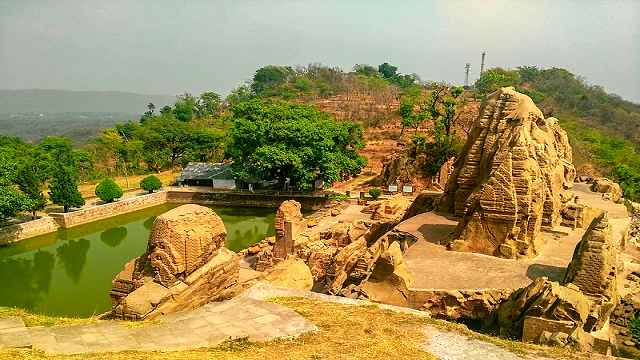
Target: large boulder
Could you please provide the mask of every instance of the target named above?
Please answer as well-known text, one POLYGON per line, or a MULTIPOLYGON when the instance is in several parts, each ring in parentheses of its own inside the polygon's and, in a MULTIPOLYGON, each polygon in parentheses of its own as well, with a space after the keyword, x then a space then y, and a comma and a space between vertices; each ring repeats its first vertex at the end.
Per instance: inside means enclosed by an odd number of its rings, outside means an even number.
POLYGON ((560 212, 564 203, 570 200, 569 190, 573 184, 575 170, 572 164, 572 152, 565 132, 554 118, 545 119, 542 113, 528 96, 517 92, 511 86, 498 90, 490 95, 473 129, 449 179, 439 208, 462 218, 454 239, 450 245, 453 250, 468 251, 509 258, 536 255, 540 246, 539 232, 542 226, 556 226, 560 220, 560 212))
POLYGON ((303 290, 311 290, 314 283, 314 279, 308 266, 302 260, 293 257, 281 262, 268 272, 264 280, 275 286, 303 290))
POLYGON ((211 301, 229 297, 235 292, 239 277, 239 260, 237 255, 223 246, 226 239, 226 231, 221 219, 210 208, 190 204, 181 206, 159 216, 155 220, 151 231, 147 253, 128 262, 123 269, 113 280, 110 294, 113 302, 112 317, 134 320, 153 318, 166 313, 195 308, 211 301))
POLYGON ((220 217, 210 208, 193 204, 188 204, 173 209, 157 217, 154 222, 149 241, 149 261, 155 273, 155 280, 165 286, 171 286, 179 280, 184 280, 187 276, 210 260, 224 244, 226 237, 226 230, 220 217))
POLYGON ((619 184, 609 179, 605 178, 599 178, 592 181, 590 189, 595 192, 602 193, 603 197, 616 203, 621 202, 622 198, 622 190, 619 184))

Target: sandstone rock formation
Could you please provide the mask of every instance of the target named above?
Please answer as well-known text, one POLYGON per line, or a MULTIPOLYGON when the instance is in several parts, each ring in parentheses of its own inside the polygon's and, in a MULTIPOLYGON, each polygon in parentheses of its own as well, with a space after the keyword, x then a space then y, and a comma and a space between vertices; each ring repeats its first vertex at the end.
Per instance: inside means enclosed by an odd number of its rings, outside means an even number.
POLYGON ((293 200, 287 200, 280 205, 276 213, 275 223, 276 237, 276 241, 273 248, 273 257, 280 260, 286 259, 288 255, 293 254, 294 242, 294 238, 302 226, 301 204, 293 200))
POLYGON ((528 286, 513 293, 509 300, 502 304, 497 312, 497 324, 501 334, 516 337, 521 337, 524 341, 549 342, 549 334, 560 333, 566 334, 569 341, 585 349, 595 348, 599 351, 606 350, 610 344, 609 333, 599 331, 606 328, 611 314, 618 301, 617 270, 617 253, 606 212, 593 221, 575 250, 562 284, 549 281, 545 278, 537 278, 528 286))
POLYGON ((149 261, 154 270, 156 282, 168 287, 183 279, 208 261, 224 244, 226 237, 226 230, 221 219, 210 208, 192 204, 187 204, 169 211, 157 217, 154 222, 149 241, 149 261))
POLYGON ((151 231, 147 253, 128 262, 123 269, 113 280, 110 294, 113 302, 112 317, 135 320, 155 317, 161 314, 194 308, 211 301, 231 295, 237 285, 239 273, 239 264, 237 255, 223 246, 226 239, 226 231, 221 219, 209 208, 192 204, 181 206, 157 217, 151 231))
POLYGON ((313 278, 311 272, 307 266, 302 260, 295 258, 290 258, 279 263, 266 275, 264 280, 274 285, 274 286, 304 290, 311 290, 313 286, 313 278))
POLYGON ((615 182, 606 178, 599 178, 593 180, 591 184, 591 191, 602 193, 603 197, 616 203, 619 203, 622 199, 622 191, 620 186, 615 182))
POLYGON ((439 209, 462 217, 454 241, 450 244, 452 249, 460 251, 469 251, 510 258, 535 255, 540 245, 539 233, 542 226, 554 226, 559 224, 561 206, 571 198, 568 191, 572 186, 576 171, 572 164, 572 154, 566 133, 562 130, 554 118, 546 119, 530 98, 509 87, 500 89, 490 95, 480 117, 474 126, 447 184, 439 209))

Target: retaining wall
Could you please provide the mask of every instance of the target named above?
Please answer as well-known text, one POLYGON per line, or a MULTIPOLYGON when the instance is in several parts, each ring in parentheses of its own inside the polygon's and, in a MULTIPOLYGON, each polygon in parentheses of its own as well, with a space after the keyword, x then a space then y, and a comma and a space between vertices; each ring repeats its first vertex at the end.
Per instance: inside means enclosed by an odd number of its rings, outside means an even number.
POLYGON ((193 203, 207 205, 251 207, 277 208, 283 201, 292 199, 298 201, 302 205, 305 210, 314 210, 319 208, 329 200, 323 195, 310 195, 294 194, 290 195, 285 193, 279 194, 268 194, 241 192, 208 192, 186 191, 167 191, 167 202, 172 203, 193 203))
POLYGON ((167 202, 167 191, 161 191, 155 193, 123 199, 116 202, 91 207, 67 213, 54 213, 50 214, 62 228, 68 228, 95 221, 104 219, 154 206, 163 204, 167 202))
POLYGON ((28 238, 53 232, 59 228, 59 224, 51 217, 45 217, 38 219, 14 225, 11 225, 0 229, 0 245, 7 245, 28 238))

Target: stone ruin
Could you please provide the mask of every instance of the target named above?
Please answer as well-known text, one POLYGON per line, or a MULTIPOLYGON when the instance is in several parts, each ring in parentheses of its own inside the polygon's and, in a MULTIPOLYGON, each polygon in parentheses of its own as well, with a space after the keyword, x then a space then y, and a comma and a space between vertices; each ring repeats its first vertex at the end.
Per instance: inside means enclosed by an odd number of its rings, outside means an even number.
POLYGON ((513 293, 509 300, 500 305, 496 315, 497 327, 502 335, 520 338, 524 341, 542 344, 564 345, 571 344, 583 350, 591 350, 606 354, 612 342, 606 329, 611 315, 618 301, 617 275, 618 255, 617 244, 614 243, 607 214, 603 213, 593 221, 577 246, 562 283, 551 282, 545 278, 537 278, 529 285, 513 293))
POLYGON ((214 300, 228 297, 233 293, 238 282, 239 268, 237 255, 224 247, 226 232, 223 222, 213 210, 203 206, 191 204, 180 206, 157 217, 154 221, 149 240, 147 253, 128 262, 123 269, 113 280, 110 295, 114 304, 110 315, 115 318, 134 320, 157 317, 159 315, 186 309, 192 309, 214 300))
POLYGON ((538 235, 542 227, 553 227, 560 224, 560 211, 571 198, 570 190, 575 176, 575 170, 572 164, 572 151, 565 131, 561 129, 556 118, 545 118, 529 97, 517 92, 511 87, 498 89, 488 96, 486 104, 474 126, 446 186, 439 208, 462 219, 449 246, 452 250, 477 252, 507 258, 529 257, 538 253, 541 242, 538 235))

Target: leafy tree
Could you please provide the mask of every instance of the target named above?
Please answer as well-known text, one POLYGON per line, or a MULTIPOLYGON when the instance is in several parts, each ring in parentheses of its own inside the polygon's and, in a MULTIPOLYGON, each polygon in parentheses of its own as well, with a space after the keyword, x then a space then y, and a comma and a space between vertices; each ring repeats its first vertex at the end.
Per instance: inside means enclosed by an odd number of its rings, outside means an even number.
POLYGON ((476 92, 483 97, 501 87, 519 85, 521 80, 519 72, 514 70, 507 70, 500 68, 493 68, 484 72, 480 78, 476 81, 475 86, 476 92))
POLYGON ((276 180, 283 186, 288 183, 301 190, 311 189, 318 178, 330 183, 358 173, 366 163, 366 159, 358 155, 357 151, 363 147, 362 138, 362 128, 355 123, 335 121, 332 117, 309 106, 278 101, 252 100, 232 107, 233 123, 229 136, 230 142, 227 148, 228 155, 233 161, 233 171, 240 180, 250 181, 251 179, 276 180))
POLYGON ((144 190, 150 192, 148 193, 152 193, 156 190, 159 190, 162 186, 162 184, 159 178, 153 175, 150 175, 141 180, 140 185, 140 187, 144 190))
POLYGON ((243 85, 231 91, 231 93, 227 96, 226 101, 229 106, 234 106, 243 102, 249 101, 254 96, 250 87, 246 85, 243 85))
POLYGON ((355 73, 361 75, 369 77, 374 76, 379 76, 380 72, 373 66, 365 64, 356 64, 353 69, 355 73))
POLYGON ((381 196, 382 192, 383 191, 379 188, 375 187, 374 188, 370 188, 368 191, 369 195, 375 200, 376 200, 381 196))
POLYGON ((85 202, 78 190, 73 171, 62 164, 58 164, 53 175, 52 181, 49 186, 49 194, 51 201, 55 204, 62 205, 65 213, 72 207, 81 207, 85 202))
POLYGON ((191 121, 194 117, 196 106, 196 99, 191 95, 187 93, 181 95, 174 105, 173 113, 176 119, 180 121, 185 122, 191 121))
POLYGON ((0 220, 4 220, 8 218, 16 216, 19 212, 27 210, 32 206, 29 198, 25 195, 12 187, 8 186, 0 186, 0 220))
POLYGON ((389 79, 393 79, 397 74, 398 67, 392 65, 386 62, 384 63, 379 65, 378 68, 378 72, 381 73, 384 78, 389 79))
POLYGON ((43 173, 32 160, 21 167, 18 172, 18 185, 23 194, 29 198, 29 207, 25 209, 31 212, 34 219, 37 211, 41 210, 45 207, 46 201, 42 192, 42 189, 45 178, 43 173))
POLYGON ((95 189, 95 195, 103 201, 108 203, 112 202, 116 199, 123 197, 123 192, 120 186, 116 183, 110 178, 106 178, 97 185, 95 189))
POLYGON ((220 111, 222 104, 222 99, 220 95, 211 91, 203 92, 198 99, 196 104, 197 112, 198 117, 205 117, 217 115, 220 111))
POLYGON ((257 70, 253 77, 253 81, 251 85, 251 89, 255 94, 260 95, 267 90, 278 85, 283 83, 287 80, 294 74, 294 70, 291 67, 285 66, 268 65, 257 70))

